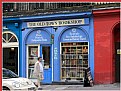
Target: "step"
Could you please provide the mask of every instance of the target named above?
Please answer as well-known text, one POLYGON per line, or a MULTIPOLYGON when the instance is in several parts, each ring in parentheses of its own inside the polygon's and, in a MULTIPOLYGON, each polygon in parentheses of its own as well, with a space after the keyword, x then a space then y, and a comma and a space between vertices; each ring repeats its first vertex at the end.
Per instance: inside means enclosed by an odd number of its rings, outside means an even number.
POLYGON ((52 82, 53 85, 83 85, 83 82, 79 81, 73 81, 67 80, 69 81, 64 81, 56 82, 52 82))

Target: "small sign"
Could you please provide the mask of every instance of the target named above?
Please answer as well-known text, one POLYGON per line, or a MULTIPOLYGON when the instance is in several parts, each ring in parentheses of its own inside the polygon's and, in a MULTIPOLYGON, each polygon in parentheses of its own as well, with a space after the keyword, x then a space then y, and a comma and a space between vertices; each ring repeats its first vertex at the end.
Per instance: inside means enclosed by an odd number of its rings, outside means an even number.
POLYGON ((58 52, 57 48, 54 48, 54 59, 59 59, 57 58, 58 52))
POLYGON ((121 49, 117 49, 117 54, 121 54, 121 49))
POLYGON ((94 86, 94 85, 91 73, 90 68, 89 66, 86 70, 85 68, 85 75, 84 84, 86 88, 86 85, 91 86, 91 87, 94 86))
POLYGON ((38 48, 31 48, 31 56, 36 57, 38 56, 38 48))

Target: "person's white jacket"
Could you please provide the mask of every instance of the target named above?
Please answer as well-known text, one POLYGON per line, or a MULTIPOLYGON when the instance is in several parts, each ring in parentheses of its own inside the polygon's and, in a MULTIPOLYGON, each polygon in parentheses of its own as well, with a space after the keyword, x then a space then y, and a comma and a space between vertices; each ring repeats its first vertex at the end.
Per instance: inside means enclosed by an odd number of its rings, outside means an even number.
POLYGON ((36 77, 38 77, 40 72, 40 68, 39 61, 37 61, 34 66, 34 70, 33 75, 36 77))

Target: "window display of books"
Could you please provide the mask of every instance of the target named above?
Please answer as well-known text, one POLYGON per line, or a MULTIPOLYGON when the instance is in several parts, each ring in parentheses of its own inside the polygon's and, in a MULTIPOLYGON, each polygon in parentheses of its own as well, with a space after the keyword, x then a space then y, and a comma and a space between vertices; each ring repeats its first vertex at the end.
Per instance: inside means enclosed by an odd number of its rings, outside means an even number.
POLYGON ((81 77, 82 79, 84 76, 84 68, 87 68, 88 66, 88 52, 89 54, 88 49, 88 42, 78 42, 80 43, 76 42, 78 43, 74 42, 76 43, 61 43, 61 72, 62 76, 61 74, 61 79, 67 78, 70 77, 68 78, 73 78, 77 79, 81 77))

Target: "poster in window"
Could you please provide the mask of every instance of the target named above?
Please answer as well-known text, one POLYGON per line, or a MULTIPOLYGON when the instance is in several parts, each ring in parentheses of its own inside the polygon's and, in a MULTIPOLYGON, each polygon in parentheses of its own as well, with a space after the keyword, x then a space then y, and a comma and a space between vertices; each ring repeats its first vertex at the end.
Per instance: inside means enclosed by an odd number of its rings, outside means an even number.
POLYGON ((38 56, 38 49, 36 48, 31 48, 31 56, 36 57, 38 56))

